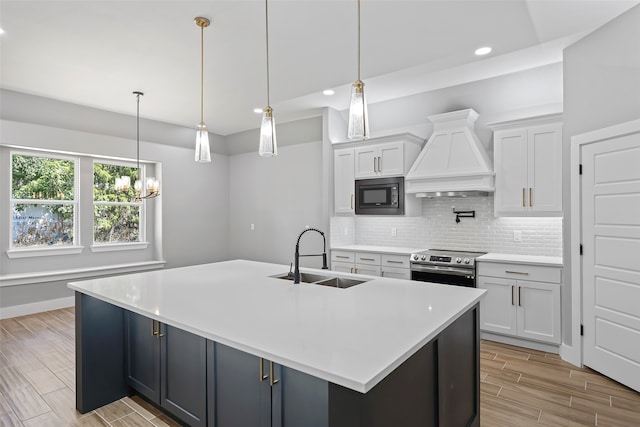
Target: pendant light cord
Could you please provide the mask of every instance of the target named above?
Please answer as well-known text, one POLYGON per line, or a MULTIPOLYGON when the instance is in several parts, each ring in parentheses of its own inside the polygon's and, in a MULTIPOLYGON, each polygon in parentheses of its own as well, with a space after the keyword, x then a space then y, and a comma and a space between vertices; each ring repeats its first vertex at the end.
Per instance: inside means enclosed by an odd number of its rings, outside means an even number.
POLYGON ((136 128, 137 153, 137 159, 138 179, 142 180, 141 179, 140 168, 139 162, 140 164, 140 146, 139 127, 139 123, 140 119, 139 112, 140 99, 141 93, 137 91, 136 95, 137 99, 137 111, 136 115, 137 119, 136 128))
POLYGON ((358 80, 360 80, 360 75, 361 49, 361 43, 360 16, 360 0, 357 0, 358 26, 357 24, 358 30, 358 42, 357 61, 358 59, 357 76, 358 80))
POLYGON ((204 26, 201 26, 201 123, 203 122, 204 88, 204 26))
POLYGON ((265 29, 266 37, 265 35, 266 45, 266 66, 267 88, 267 106, 270 106, 270 84, 269 61, 269 44, 268 9, 268 0, 265 0, 265 29))

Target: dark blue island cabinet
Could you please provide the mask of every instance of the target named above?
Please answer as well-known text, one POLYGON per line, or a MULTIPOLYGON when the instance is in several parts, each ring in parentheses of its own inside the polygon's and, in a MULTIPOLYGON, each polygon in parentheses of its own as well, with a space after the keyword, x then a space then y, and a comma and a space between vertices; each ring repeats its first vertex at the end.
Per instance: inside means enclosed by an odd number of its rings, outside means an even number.
POLYGON ((206 381, 207 377, 206 364, 206 339, 126 310, 125 315, 125 364, 127 384, 138 393, 176 417, 194 427, 206 427, 206 381))
POLYGON ((152 320, 83 294, 76 292, 76 408, 84 413, 136 392, 190 426, 226 427, 231 426, 256 427, 399 427, 476 427, 480 426, 479 403, 479 322, 477 304, 457 319, 366 393, 361 393, 259 357, 152 320))

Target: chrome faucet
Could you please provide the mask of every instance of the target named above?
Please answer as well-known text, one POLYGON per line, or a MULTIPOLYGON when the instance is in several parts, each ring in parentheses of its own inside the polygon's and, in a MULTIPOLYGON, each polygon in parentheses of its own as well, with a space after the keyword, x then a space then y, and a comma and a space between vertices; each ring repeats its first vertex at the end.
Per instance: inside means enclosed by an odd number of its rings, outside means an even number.
POLYGON ((294 272, 294 284, 299 284, 300 282, 299 260, 300 256, 322 256, 323 262, 322 269, 328 269, 327 263, 326 246, 326 240, 325 236, 323 232, 315 228, 307 228, 300 233, 297 239, 295 250, 295 256, 294 263, 295 261, 294 272), (299 246, 300 240, 304 233, 310 231, 314 231, 322 235, 323 239, 323 254, 308 254, 300 255, 299 250, 299 246))

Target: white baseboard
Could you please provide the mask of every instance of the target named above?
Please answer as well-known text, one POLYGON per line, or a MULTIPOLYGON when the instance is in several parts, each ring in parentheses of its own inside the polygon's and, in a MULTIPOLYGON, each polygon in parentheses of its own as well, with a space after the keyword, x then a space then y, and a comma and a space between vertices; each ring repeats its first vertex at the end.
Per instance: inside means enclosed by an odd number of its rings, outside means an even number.
POLYGON ((514 337, 510 337, 494 333, 481 331, 480 336, 481 339, 489 340, 498 342, 532 349, 549 353, 559 354, 560 350, 558 345, 545 343, 514 337))
POLYGON ((560 355, 562 359, 566 361, 579 367, 582 367, 582 359, 581 361, 582 356, 580 350, 575 346, 569 346, 563 343, 560 348, 560 355))
POLYGON ((20 305, 5 307, 0 307, 0 319, 4 319, 31 314, 63 308, 75 306, 75 296, 42 301, 20 305))

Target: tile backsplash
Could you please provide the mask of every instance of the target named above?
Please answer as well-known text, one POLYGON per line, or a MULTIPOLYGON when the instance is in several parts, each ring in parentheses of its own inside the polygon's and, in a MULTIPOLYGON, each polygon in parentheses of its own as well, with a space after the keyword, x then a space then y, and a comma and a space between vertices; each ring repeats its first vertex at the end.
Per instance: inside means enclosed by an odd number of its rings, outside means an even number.
POLYGON ((332 217, 330 235, 332 246, 352 244, 374 245, 404 247, 453 249, 518 254, 554 256, 562 256, 562 218, 524 217, 494 217, 493 197, 472 197, 470 198, 439 198, 422 200, 422 217, 366 216, 332 217), (461 212, 475 210, 475 218, 461 218, 459 223, 455 223, 455 215, 452 211, 454 207, 461 212), (514 237, 522 239, 517 242, 514 237), (396 236, 392 236, 394 229, 396 236))

